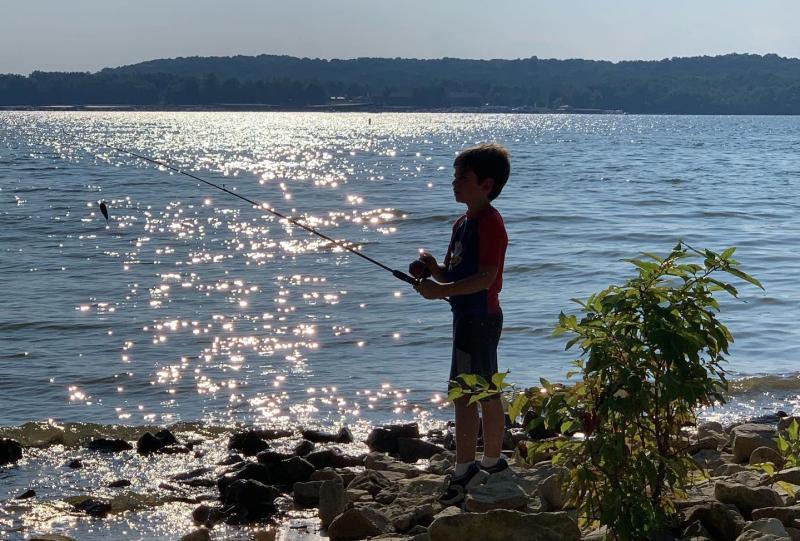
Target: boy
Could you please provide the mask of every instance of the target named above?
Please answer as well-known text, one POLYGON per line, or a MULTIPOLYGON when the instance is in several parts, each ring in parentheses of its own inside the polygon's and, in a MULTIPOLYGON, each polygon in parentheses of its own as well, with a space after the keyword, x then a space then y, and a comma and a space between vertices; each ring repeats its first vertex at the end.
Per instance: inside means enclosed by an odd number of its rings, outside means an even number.
MULTIPOLYGON (((453 349, 450 374, 450 381, 463 373, 477 374, 489 381, 497 370, 497 349, 502 327, 502 316, 498 296, 502 286, 502 275, 505 253, 508 241, 502 218, 491 203, 501 192, 510 174, 510 163, 508 151, 498 144, 484 144, 462 151, 454 161, 454 178, 452 183, 455 200, 466 205, 468 211, 455 222, 451 239, 443 265, 439 265, 432 254, 424 253, 419 257, 431 272, 433 280, 424 280, 414 287, 426 299, 449 298, 453 314, 453 349)), ((484 446, 484 455, 479 464, 475 462, 479 418, 476 403, 469 407, 467 396, 455 400, 456 464, 454 474, 441 500, 445 504, 457 503, 463 499, 477 473, 482 469, 491 474, 508 468, 506 460, 500 456, 504 430, 504 415, 499 396, 481 402, 484 446)))

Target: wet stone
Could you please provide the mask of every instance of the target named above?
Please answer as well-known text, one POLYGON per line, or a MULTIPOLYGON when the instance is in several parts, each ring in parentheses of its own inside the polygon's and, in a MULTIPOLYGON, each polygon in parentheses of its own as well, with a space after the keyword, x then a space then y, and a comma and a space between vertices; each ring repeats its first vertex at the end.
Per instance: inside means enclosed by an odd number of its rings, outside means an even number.
POLYGON ((209 528, 223 521, 225 517, 222 507, 218 506, 211 506, 204 504, 193 510, 192 517, 195 523, 209 527, 209 528))
POLYGON ((83 463, 81 459, 76 458, 69 461, 65 466, 72 469, 79 469, 84 467, 83 463))
POLYGON ((177 445, 178 441, 170 431, 165 429, 158 432, 155 435, 149 432, 147 432, 141 436, 137 442, 136 448, 138 453, 145 455, 160 451, 169 446, 177 445))
POLYGON ((244 460, 242 456, 238 454, 232 454, 227 457, 221 461, 216 463, 219 465, 231 465, 240 463, 244 460))
POLYGON ((22 446, 15 440, 6 438, 2 438, 0 441, 0 465, 6 465, 4 464, 14 463, 22 458, 22 446))
POLYGON ((36 497, 36 493, 34 489, 30 489, 15 497, 16 500, 28 499, 36 497))
POLYGON ((298 456, 305 456, 312 452, 315 448, 315 444, 311 441, 306 439, 303 439, 298 442, 294 449, 293 453, 298 456))
POLYGON ((234 434, 229 441, 228 448, 232 450, 236 450, 241 452, 247 456, 252 456, 269 448, 269 445, 261 435, 261 431, 247 431, 240 433, 234 434))
POLYGON ((126 441, 121 439, 97 438, 89 442, 87 448, 95 451, 115 453, 133 449, 132 445, 126 441))
POLYGON ((390 453, 397 453, 399 449, 398 438, 420 438, 419 429, 417 423, 408 423, 410 424, 387 425, 378 428, 374 428, 368 435, 366 442, 371 451, 376 451, 390 453))
POLYGON ((119 480, 115 480, 108 484, 108 488, 121 488, 131 486, 132 482, 126 479, 121 479, 119 480))
POLYGON ((295 455, 287 453, 284 453, 268 449, 257 454, 256 459, 259 463, 268 465, 273 464, 278 464, 283 461, 291 458, 295 455))
POLYGON ((82 511, 91 516, 98 517, 105 517, 111 509, 111 504, 105 501, 89 498, 75 505, 75 509, 82 511))

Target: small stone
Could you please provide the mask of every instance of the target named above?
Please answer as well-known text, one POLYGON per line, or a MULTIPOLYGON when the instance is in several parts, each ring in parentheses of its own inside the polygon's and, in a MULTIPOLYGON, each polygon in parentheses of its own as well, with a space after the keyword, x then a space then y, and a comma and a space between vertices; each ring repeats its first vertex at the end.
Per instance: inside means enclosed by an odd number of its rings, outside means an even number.
POLYGON ((797 485, 800 485, 800 467, 795 467, 783 470, 782 470, 775 474, 774 479, 775 482, 781 481, 786 482, 797 485))
POLYGON ((800 519, 800 506, 794 505, 795 506, 781 507, 766 507, 753 510, 752 515, 753 520, 756 520, 764 518, 775 518, 781 521, 784 526, 791 526, 794 522, 796 520, 800 519))
POLYGON ((274 483, 282 485, 292 485, 297 482, 304 482, 309 481, 310 477, 315 470, 314 466, 310 463, 302 458, 298 457, 294 457, 283 461, 277 466, 273 472, 274 483))
POLYGON ((562 487, 564 480, 564 473, 557 473, 548 477, 542 481, 538 488, 539 497, 542 504, 542 510, 547 511, 558 511, 564 508, 566 500, 562 487))
POLYGON ((23 455, 21 444, 15 440, 7 438, 0 438, 0 465, 3 465, 16 462, 21 459, 23 455))
POLYGON ((349 456, 343 454, 340 449, 334 447, 320 450, 314 451, 305 456, 304 459, 311 463, 317 469, 330 468, 341 468, 360 465, 363 465, 363 459, 349 456))
POLYGON ((210 528, 224 520, 225 516, 221 506, 209 506, 204 504, 193 510, 192 517, 195 523, 203 525, 210 528))
POLYGON ((178 442, 174 435, 168 430, 161 430, 154 435, 149 432, 147 432, 141 436, 137 442, 137 453, 144 455, 150 454, 158 451, 165 447, 172 445, 176 445, 178 442))
POLYGON ((428 459, 435 455, 446 451, 443 447, 428 442, 420 439, 399 437, 397 440, 398 452, 401 459, 405 462, 415 462, 420 459, 428 459))
POLYGON ((733 475, 740 472, 745 471, 746 468, 744 466, 737 464, 723 464, 716 467, 713 471, 713 475, 717 477, 725 477, 733 475))
POLYGON ((231 465, 240 463, 244 460, 241 455, 237 454, 232 454, 227 457, 221 461, 216 463, 219 465, 231 465))
POLYGON ((275 498, 280 494, 276 488, 251 479, 239 479, 234 482, 226 489, 223 500, 226 509, 234 506, 235 512, 234 521, 230 522, 236 524, 257 521, 271 516, 276 510, 274 503, 275 498))
POLYGON ((353 489, 364 490, 374 497, 377 493, 391 485, 391 484, 385 475, 373 470, 365 470, 365 471, 358 473, 352 481, 348 484, 347 489, 353 489))
POLYGON ((73 506, 78 510, 83 511, 91 516, 98 517, 105 517, 111 509, 111 504, 105 501, 89 498, 88 498, 73 506))
POLYGON ((32 498, 36 496, 36 494, 35 490, 31 489, 30 489, 15 497, 17 498, 14 498, 18 500, 24 499, 28 499, 32 498))
POLYGON ((131 480, 121 479, 120 480, 116 480, 111 482, 107 485, 109 489, 110 488, 121 488, 131 486, 131 480))
POLYGON ((88 449, 103 452, 108 452, 115 453, 133 449, 133 446, 128 442, 121 439, 97 438, 89 442, 88 449))
POLYGON ((398 438, 420 438, 419 429, 417 423, 409 423, 411 424, 388 425, 378 428, 374 428, 368 436, 366 442, 371 451, 376 451, 392 453, 398 452, 399 445, 398 438))
POLYGON ((775 518, 766 518, 753 521, 744 528, 741 535, 737 539, 737 541, 753 541, 757 540, 764 541, 771 541, 781 539, 789 539, 788 533, 779 520, 775 518))
POLYGON ((310 480, 312 481, 337 480, 344 485, 347 485, 352 479, 345 482, 342 476, 333 469, 326 468, 326 469, 317 470, 311 475, 310 480))
POLYGON ((205 529, 199 529, 181 537, 178 541, 211 541, 209 530, 205 529))
POLYGON ((337 435, 317 430, 304 430, 300 433, 304 439, 314 443, 332 443, 337 441, 337 435))
POLYGON ((387 533, 390 529, 388 518, 379 511, 367 507, 363 508, 351 508, 335 518, 328 527, 328 536, 333 541, 339 541, 361 539, 387 533))
POLYGON ((343 426, 339 430, 336 435, 336 442, 342 444, 353 443, 354 439, 353 435, 351 431, 348 427, 343 426))
POLYGON ((689 508, 684 511, 685 521, 689 523, 699 521, 707 531, 713 535, 709 536, 724 541, 734 541, 741 532, 745 525, 745 521, 736 508, 716 501, 708 502, 689 508))
POLYGON ((295 456, 293 453, 288 453, 280 452, 269 449, 259 452, 256 457, 257 461, 262 464, 273 465, 289 459, 295 456))
POLYGON ((76 458, 69 461, 66 465, 66 467, 73 469, 79 469, 84 467, 83 463, 81 459, 76 458))

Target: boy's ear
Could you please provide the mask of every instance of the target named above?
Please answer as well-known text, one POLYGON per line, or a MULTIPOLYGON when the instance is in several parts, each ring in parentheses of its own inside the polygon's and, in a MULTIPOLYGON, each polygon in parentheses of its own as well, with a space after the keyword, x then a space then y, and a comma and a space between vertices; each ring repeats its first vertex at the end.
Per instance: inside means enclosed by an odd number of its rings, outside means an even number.
POLYGON ((488 194, 492 191, 494 184, 494 179, 491 177, 487 177, 482 180, 480 184, 482 189, 488 194))

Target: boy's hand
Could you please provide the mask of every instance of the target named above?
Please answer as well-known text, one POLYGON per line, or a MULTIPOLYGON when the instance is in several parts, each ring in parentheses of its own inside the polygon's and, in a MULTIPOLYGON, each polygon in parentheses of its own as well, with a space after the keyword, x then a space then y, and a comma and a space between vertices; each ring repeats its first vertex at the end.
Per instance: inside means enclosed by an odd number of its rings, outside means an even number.
POLYGON ((432 273, 433 273, 439 269, 438 263, 436 259, 433 255, 428 252, 420 252, 419 260, 423 262, 432 273))
POLYGON ((415 290, 420 293, 420 295, 427 299, 439 299, 445 297, 443 286, 429 279, 425 279, 414 286, 415 290))

